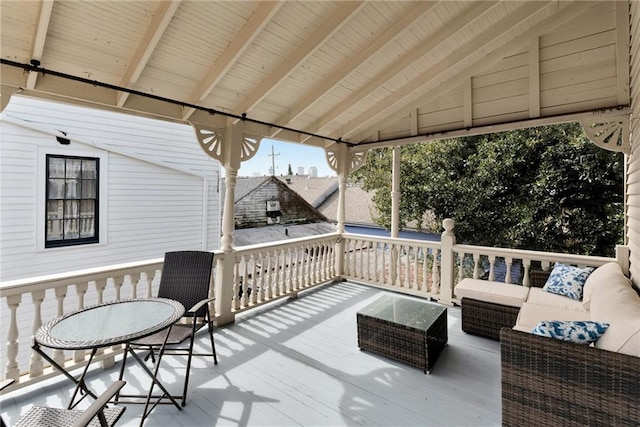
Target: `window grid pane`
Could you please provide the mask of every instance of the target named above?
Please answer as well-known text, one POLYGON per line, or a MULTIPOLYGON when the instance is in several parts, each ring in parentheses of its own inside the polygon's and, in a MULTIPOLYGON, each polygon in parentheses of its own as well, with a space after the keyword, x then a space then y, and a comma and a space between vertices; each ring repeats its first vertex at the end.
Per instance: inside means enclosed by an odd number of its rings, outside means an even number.
POLYGON ((99 159, 91 158, 69 157, 48 155, 47 160, 47 182, 46 247, 54 247, 98 242, 97 218, 98 206, 98 165, 99 159))

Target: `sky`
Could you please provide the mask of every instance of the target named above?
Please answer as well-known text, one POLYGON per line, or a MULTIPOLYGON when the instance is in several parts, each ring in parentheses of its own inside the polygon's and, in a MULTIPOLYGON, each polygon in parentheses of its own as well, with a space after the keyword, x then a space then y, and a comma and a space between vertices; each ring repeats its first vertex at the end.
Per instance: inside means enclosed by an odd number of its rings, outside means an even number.
POLYGON ((327 163, 324 150, 320 148, 291 143, 283 142, 264 138, 261 142, 259 149, 253 158, 242 163, 237 176, 269 175, 273 160, 275 160, 275 175, 287 175, 289 163, 290 164, 294 175, 298 173, 298 168, 303 166, 305 174, 308 174, 309 167, 314 166, 318 169, 318 177, 331 176, 336 176, 327 163), (272 152, 272 146, 275 156, 271 156, 272 152))

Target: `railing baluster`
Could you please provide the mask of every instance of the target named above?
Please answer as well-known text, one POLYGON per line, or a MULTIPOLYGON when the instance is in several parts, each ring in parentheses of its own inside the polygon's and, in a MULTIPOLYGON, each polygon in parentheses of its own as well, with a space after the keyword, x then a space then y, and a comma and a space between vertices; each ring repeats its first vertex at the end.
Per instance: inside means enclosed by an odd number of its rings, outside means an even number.
POLYGON ((464 267, 464 259, 466 255, 465 253, 461 252, 455 252, 456 255, 457 253, 459 263, 458 268, 458 281, 459 281, 465 278, 464 267))
MULTIPOLYGON (((45 296, 45 290, 31 292, 32 300, 34 307, 34 315, 32 329, 32 337, 34 337, 37 331, 42 325, 42 306, 45 296)), ((43 357, 38 353, 32 350, 29 365, 29 376, 33 378, 42 375, 43 371, 43 357)))
POLYGON ((474 263, 473 274, 473 278, 475 279, 479 279, 480 277, 480 261, 481 257, 479 253, 474 253, 473 256, 474 263))
MULTIPOLYGON (((57 317, 64 316, 64 311, 63 302, 67 292, 67 286, 62 286, 55 289, 55 295, 57 303, 57 317)), ((52 359, 57 363, 62 366, 64 366, 65 355, 63 350, 54 349, 52 353, 52 359)))
POLYGON ((522 279, 523 279, 522 284, 522 285, 526 287, 530 287, 530 279, 529 274, 530 272, 531 260, 527 258, 523 258, 522 261, 524 269, 522 279))
MULTIPOLYGON (((83 309, 85 306, 84 301, 85 297, 88 287, 88 283, 81 283, 75 285, 78 300, 77 309, 83 309)), ((75 362, 82 362, 85 358, 85 350, 76 350, 73 357, 75 362)))
POLYGON ((10 318, 7 339, 7 359, 5 371, 5 378, 18 380, 20 372, 19 364, 17 357, 19 350, 19 334, 17 318, 17 309, 20 304, 22 299, 22 294, 7 296, 7 302, 10 312, 10 318))
POLYGON ((264 270, 264 259, 263 252, 258 252, 256 261, 255 259, 257 271, 259 278, 255 279, 258 283, 258 300, 261 302, 265 300, 265 293, 264 270))
POLYGON ((505 279, 505 283, 510 284, 512 283, 512 274, 511 269, 513 262, 513 258, 511 257, 505 257, 506 272, 505 279))
POLYGON ((257 272, 257 263, 256 259, 255 254, 251 254, 249 259, 250 259, 250 281, 247 281, 247 286, 251 288, 251 292, 250 299, 251 304, 255 304, 257 302, 259 294, 259 287, 258 281, 256 276, 257 272))

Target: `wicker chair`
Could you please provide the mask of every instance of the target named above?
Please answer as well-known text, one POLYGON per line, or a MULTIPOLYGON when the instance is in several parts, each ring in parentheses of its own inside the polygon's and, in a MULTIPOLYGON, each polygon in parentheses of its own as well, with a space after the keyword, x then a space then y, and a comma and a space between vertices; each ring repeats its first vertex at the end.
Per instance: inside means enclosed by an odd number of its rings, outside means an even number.
POLYGON ((125 381, 116 381, 85 410, 64 409, 36 406, 32 407, 17 423, 14 427, 39 427, 43 426, 52 427, 82 427, 87 426, 96 427, 100 426, 105 427, 115 425, 122 415, 126 408, 119 406, 106 407, 107 404, 121 388, 125 385, 125 381))
MULTIPOLYGON (((215 299, 209 297, 209 292, 214 255, 210 252, 196 251, 166 252, 158 293, 158 297, 172 299, 180 302, 187 308, 184 317, 191 321, 183 323, 176 323, 168 331, 164 330, 129 344, 132 349, 147 349, 149 353, 146 358, 152 357, 158 368, 162 355, 180 355, 187 356, 186 370, 182 396, 172 396, 183 401, 181 405, 185 407, 192 356, 213 356, 214 364, 218 364, 213 335, 213 326, 209 310, 209 303, 215 299), (207 325, 212 353, 194 353, 193 350, 196 333, 207 325), (168 334, 169 333, 163 353, 158 354, 168 334)), ((126 352, 119 372, 122 379, 126 363, 126 352)), ((131 397, 141 397, 138 395, 130 395, 120 394, 116 399, 131 397)), ((129 403, 139 403, 133 401, 129 403)))

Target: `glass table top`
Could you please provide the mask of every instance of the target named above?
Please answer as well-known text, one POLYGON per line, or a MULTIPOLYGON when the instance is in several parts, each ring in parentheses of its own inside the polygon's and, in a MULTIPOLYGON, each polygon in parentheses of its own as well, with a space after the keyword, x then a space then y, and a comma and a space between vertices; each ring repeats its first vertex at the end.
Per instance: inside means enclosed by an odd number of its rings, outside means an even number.
POLYGON ((163 329, 176 322, 184 313, 184 307, 178 302, 162 298, 150 298, 126 300, 98 305, 82 309, 53 320, 42 326, 37 332, 35 338, 36 342, 48 347, 66 349, 77 349, 98 347, 117 344, 146 336, 163 329))
POLYGON ((427 331, 443 312, 446 312, 446 307, 415 298, 406 297, 391 295, 387 295, 378 299, 358 312, 359 314, 387 321, 420 330, 427 331))

